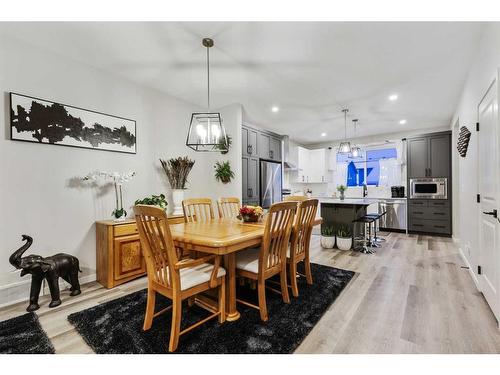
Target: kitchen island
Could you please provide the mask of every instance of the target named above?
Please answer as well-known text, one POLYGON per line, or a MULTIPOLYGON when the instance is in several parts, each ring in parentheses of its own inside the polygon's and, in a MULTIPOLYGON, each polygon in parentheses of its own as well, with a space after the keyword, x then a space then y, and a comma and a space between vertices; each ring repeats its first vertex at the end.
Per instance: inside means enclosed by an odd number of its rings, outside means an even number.
POLYGON ((321 200, 321 215, 323 220, 321 228, 330 227, 337 231, 340 226, 344 226, 350 229, 351 233, 354 233, 354 229, 353 220, 354 220, 366 215, 368 206, 374 204, 378 204, 378 200, 366 198, 361 199, 355 198, 351 199, 347 198, 343 200, 336 198, 326 198, 321 200))

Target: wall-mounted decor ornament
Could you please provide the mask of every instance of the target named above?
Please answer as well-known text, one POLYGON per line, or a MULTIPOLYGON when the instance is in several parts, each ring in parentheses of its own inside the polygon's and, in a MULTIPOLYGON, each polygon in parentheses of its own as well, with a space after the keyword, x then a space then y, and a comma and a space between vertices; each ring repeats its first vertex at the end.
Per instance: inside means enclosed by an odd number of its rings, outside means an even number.
POLYGON ((126 182, 130 181, 137 173, 132 171, 124 173, 114 172, 95 171, 90 173, 81 179, 85 181, 90 181, 95 183, 99 179, 110 179, 113 181, 115 193, 115 210, 111 213, 115 220, 117 222, 126 220, 127 212, 123 207, 122 185, 126 182))
POLYGON ((461 126, 459 136, 457 144, 457 149, 461 157, 466 157, 467 150, 471 135, 471 132, 465 126, 461 126))
POLYGON ((215 170, 215 176, 216 180, 223 183, 223 184, 227 184, 231 182, 231 181, 235 176, 235 175, 231 168, 230 163, 229 161, 225 161, 221 163, 218 160, 214 166, 215 170))
POLYGON ((50 308, 61 305, 59 285, 59 277, 62 278, 71 285, 70 292, 70 296, 75 296, 81 293, 78 276, 80 271, 78 258, 68 254, 60 253, 46 258, 33 254, 23 257, 23 253, 30 247, 33 241, 32 237, 26 235, 22 235, 22 240, 27 242, 17 250, 10 256, 9 261, 16 269, 21 269, 21 277, 29 273, 32 277, 30 293, 30 303, 26 311, 33 311, 39 309, 38 300, 43 280, 47 280, 51 296, 50 308))
POLYGON ((102 150, 136 154, 136 121, 76 107, 14 93, 10 93, 10 104, 11 140, 32 142, 102 150))

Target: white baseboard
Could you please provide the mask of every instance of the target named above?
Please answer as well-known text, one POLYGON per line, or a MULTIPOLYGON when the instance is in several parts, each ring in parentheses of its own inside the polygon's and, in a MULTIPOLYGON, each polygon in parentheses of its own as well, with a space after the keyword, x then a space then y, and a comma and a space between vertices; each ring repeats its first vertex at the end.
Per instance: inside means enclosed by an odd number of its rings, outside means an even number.
POLYGON ((468 268, 469 273, 478 291, 481 291, 479 286, 479 282, 475 273, 463 251, 462 248, 458 242, 459 241, 454 241, 459 245, 458 250, 459 248, 459 253, 463 261, 468 268))
MULTIPOLYGON (((30 276, 25 279, 0 286, 0 308, 8 306, 25 301, 28 302, 29 298, 29 293, 31 282, 30 276)), ((96 274, 92 273, 78 278, 81 285, 91 282, 96 281, 96 274)), ((48 287, 44 281, 44 285, 39 296, 49 295, 50 293, 48 287)), ((60 290, 67 290, 70 286, 68 283, 61 279, 60 280, 60 290)))

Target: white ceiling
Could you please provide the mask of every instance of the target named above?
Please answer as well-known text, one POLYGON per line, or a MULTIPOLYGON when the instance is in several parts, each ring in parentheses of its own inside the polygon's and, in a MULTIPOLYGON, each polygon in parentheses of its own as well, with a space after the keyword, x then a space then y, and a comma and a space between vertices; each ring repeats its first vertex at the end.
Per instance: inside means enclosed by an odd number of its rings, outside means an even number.
MULTIPOLYGON (((448 125, 459 98, 482 28, 482 23, 368 23, 315 22, 311 23, 188 23, 13 23, 0 25, 0 31, 24 40, 37 46, 120 75, 143 85, 155 88, 198 105, 206 105, 206 51, 201 45, 201 37, 213 37, 216 45, 211 51, 212 108, 237 102, 243 103, 247 121, 265 127, 304 143, 314 143, 342 138, 344 134, 342 107, 350 108, 349 126, 351 118, 359 118, 358 137, 421 128, 441 128, 448 125), (399 99, 394 102, 388 101, 388 95, 398 93, 399 99), (270 109, 274 104, 280 107, 279 113, 272 113, 270 109), (399 125, 399 119, 407 119, 407 125, 399 125), (319 136, 326 131, 327 137, 319 136)), ((352 125, 348 131, 352 137, 352 125)))

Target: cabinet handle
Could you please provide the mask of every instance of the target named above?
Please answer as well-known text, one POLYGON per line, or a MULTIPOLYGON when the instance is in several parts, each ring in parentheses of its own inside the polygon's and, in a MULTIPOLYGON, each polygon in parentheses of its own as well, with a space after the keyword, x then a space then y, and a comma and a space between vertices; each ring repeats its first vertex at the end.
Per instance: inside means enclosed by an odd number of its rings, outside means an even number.
POLYGON ((422 212, 415 211, 412 213, 416 214, 420 214, 421 215, 424 213, 422 212))
POLYGON ((253 190, 252 188, 248 188, 248 189, 247 193, 249 197, 253 197, 253 190))
POLYGON ((248 145, 247 148, 247 153, 251 155, 252 153, 253 155, 253 147, 252 145, 248 145))
POLYGON ((306 181, 305 180, 305 176, 303 174, 302 176, 302 182, 306 181))
POLYGON ((422 227, 425 225, 419 224, 413 224, 413 226, 418 227, 422 227))
POLYGON ((273 152, 271 149, 269 152, 269 156, 272 160, 273 158, 273 152))
POLYGON ((432 214, 437 215, 445 215, 445 213, 435 212, 432 214))

